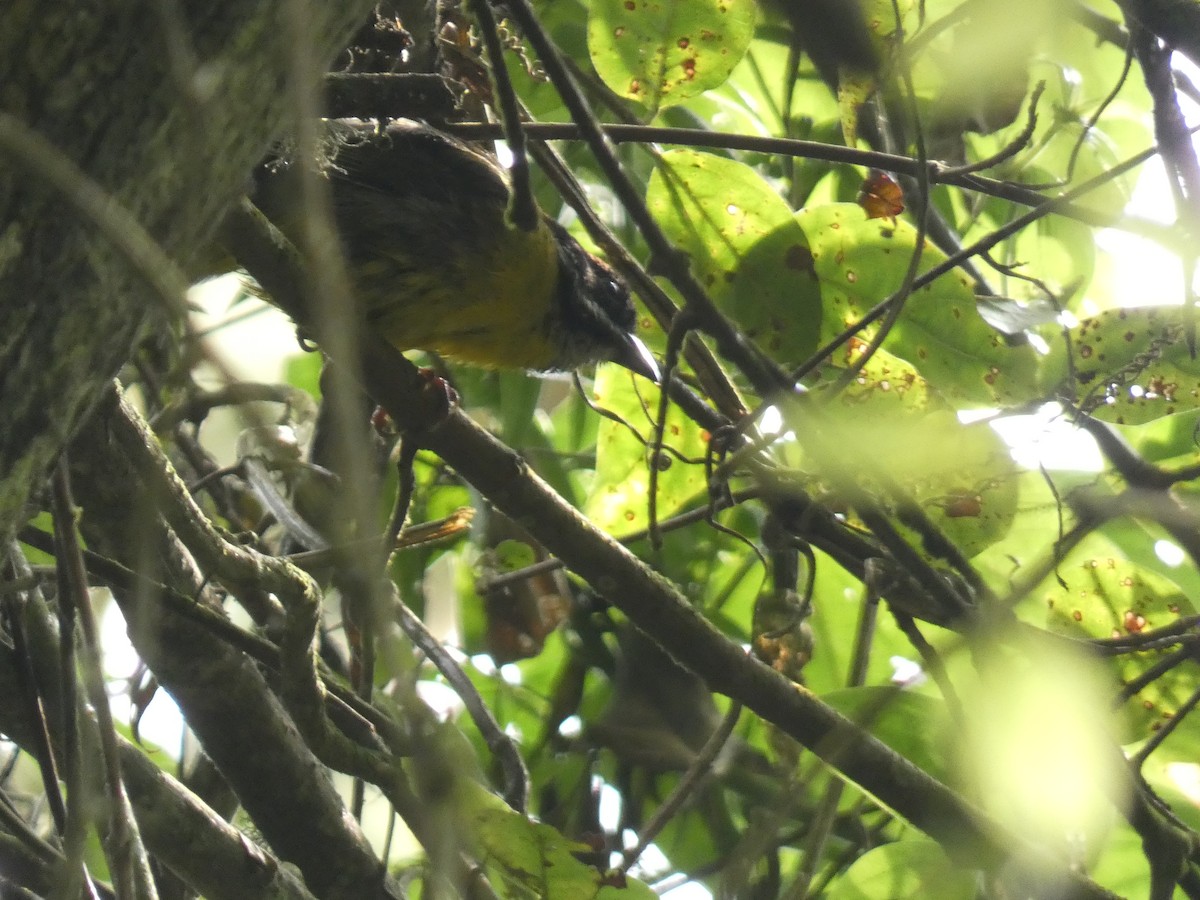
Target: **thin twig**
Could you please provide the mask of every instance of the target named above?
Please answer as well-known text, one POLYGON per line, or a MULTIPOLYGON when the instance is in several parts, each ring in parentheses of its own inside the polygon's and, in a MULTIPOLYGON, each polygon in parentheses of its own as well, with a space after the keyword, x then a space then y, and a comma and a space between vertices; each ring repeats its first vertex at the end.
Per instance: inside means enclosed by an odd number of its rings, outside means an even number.
MULTIPOLYGON (((602 132, 614 142, 654 142, 672 145, 703 147, 779 155, 854 165, 915 177, 921 164, 912 157, 810 141, 696 129, 635 125, 603 125, 602 132)), ((952 186, 1009 201, 1025 207, 1036 207, 1046 202, 1045 195, 1020 184, 988 178, 972 173, 954 174, 952 167, 936 161, 928 161, 930 184, 952 186)), ((1173 246, 1176 240, 1169 227, 1121 215, 1106 213, 1079 206, 1069 200, 1057 206, 1052 213, 1097 227, 1113 227, 1151 236, 1173 246)), ((524 126, 529 137, 545 140, 581 139, 581 130, 572 124, 532 123, 524 126)), ((467 139, 503 136, 498 126, 479 123, 461 123, 442 126, 447 131, 467 139)), ((1132 158, 1139 164, 1157 154, 1160 148, 1152 147, 1132 158)), ((1196 125, 1188 132, 1194 134, 1200 127, 1196 125)))
MULTIPOLYGON (((278 646, 262 637, 244 630, 219 613, 162 583, 129 569, 117 562, 86 549, 82 553, 89 573, 102 584, 119 590, 150 592, 174 613, 201 625, 222 640, 272 671, 278 672, 281 666, 278 646)), ((363 703, 338 680, 323 672, 322 677, 330 713, 344 730, 366 745, 377 746, 381 735, 395 754, 401 755, 411 751, 410 737, 396 722, 376 708, 363 703)), ((46 533, 27 526, 19 532, 20 541, 45 552, 53 552, 53 542, 46 533)))
POLYGON ((393 599, 393 608, 397 622, 405 633, 430 660, 459 696, 490 750, 495 754, 505 774, 504 800, 517 812, 524 814, 528 805, 529 782, 528 770, 516 744, 503 730, 463 669, 437 638, 432 634, 418 616, 396 595, 393 599))
POLYGON ((199 509, 139 415, 121 398, 111 419, 113 436, 146 486, 159 500, 161 514, 201 565, 234 590, 267 590, 277 595, 287 611, 287 622, 280 646, 283 692, 288 709, 306 739, 328 765, 351 774, 357 774, 381 786, 395 784, 396 770, 386 754, 357 745, 329 723, 324 711, 324 693, 313 647, 320 621, 321 593, 313 580, 292 564, 228 542, 199 509))
POLYGON ((942 179, 974 173, 996 167, 1021 151, 1028 143, 1032 137, 1037 125, 1037 105, 1047 83, 1043 80, 1038 82, 1030 98, 1026 124, 1020 133, 994 154, 970 164, 942 169, 940 175, 942 179))
POLYGON ((709 772, 714 762, 733 732, 742 711, 742 705, 735 700, 717 728, 710 736, 668 796, 639 831, 637 844, 623 853, 618 869, 626 873, 636 862, 691 795, 703 776, 709 772))
MULTIPOLYGON (((139 900, 155 900, 157 893, 148 858, 122 778, 117 738, 102 671, 98 629, 87 588, 86 573, 80 549, 80 540, 76 526, 76 509, 72 498, 67 463, 64 456, 59 463, 53 478, 55 532, 59 536, 57 557, 64 577, 61 581, 60 608, 71 608, 78 619, 82 634, 81 657, 84 685, 96 722, 109 797, 109 834, 105 843, 118 896, 139 900)), ((67 676, 74 678, 74 670, 67 676)))
MULTIPOLYGON (((33 724, 35 743, 33 754, 39 768, 44 791, 53 824, 60 838, 65 838, 67 813, 61 790, 58 766, 54 753, 45 709, 33 667, 31 652, 24 623, 26 600, 23 594, 11 594, 0 598, 3 619, 17 659, 16 674, 21 690, 21 699, 29 720, 33 724)), ((14 540, 9 547, 9 561, 18 572, 26 566, 20 545, 14 540)))
POLYGON ((756 347, 719 311, 691 271, 686 256, 671 244, 651 214, 642 193, 625 174, 609 142, 581 91, 563 63, 561 55, 542 27, 528 0, 510 0, 509 9, 536 52, 551 80, 624 208, 649 246, 652 256, 663 273, 680 291, 688 304, 697 308, 700 328, 713 336, 726 359, 738 366, 761 393, 786 389, 790 386, 785 374, 769 357, 756 347))
MULTIPOLYGON (((712 504, 678 514, 662 521, 658 525, 659 531, 664 533, 704 521, 716 512, 739 505, 760 497, 762 493, 757 489, 752 488, 734 493, 728 501, 721 502, 714 508, 712 504)), ((487 588, 498 589, 564 568, 565 564, 560 558, 552 557, 513 571, 500 574, 487 581, 487 588)), ((626 545, 649 539, 649 529, 641 529, 635 532, 615 538, 621 543, 626 545)))
POLYGON ((498 33, 495 18, 487 0, 470 0, 470 6, 478 21, 490 67, 494 97, 498 102, 501 120, 505 133, 506 142, 512 155, 512 163, 509 170, 512 188, 510 212, 513 224, 522 231, 533 232, 539 225, 540 214, 533 197, 528 160, 518 101, 504 58, 503 46, 498 33))
POLYGON ((1136 768, 1141 768, 1150 754, 1162 744, 1200 702, 1200 688, 1196 688, 1192 693, 1175 711, 1173 715, 1156 730, 1134 756, 1129 761, 1136 768))

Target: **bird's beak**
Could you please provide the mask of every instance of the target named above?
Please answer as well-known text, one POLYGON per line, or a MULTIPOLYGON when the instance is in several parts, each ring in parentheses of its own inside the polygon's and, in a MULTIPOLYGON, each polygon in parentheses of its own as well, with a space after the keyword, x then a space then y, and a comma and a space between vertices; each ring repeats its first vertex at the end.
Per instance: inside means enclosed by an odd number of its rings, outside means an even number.
POLYGON ((644 377, 656 384, 661 383, 661 374, 658 364, 644 343, 633 334, 625 334, 611 360, 631 371, 644 377))

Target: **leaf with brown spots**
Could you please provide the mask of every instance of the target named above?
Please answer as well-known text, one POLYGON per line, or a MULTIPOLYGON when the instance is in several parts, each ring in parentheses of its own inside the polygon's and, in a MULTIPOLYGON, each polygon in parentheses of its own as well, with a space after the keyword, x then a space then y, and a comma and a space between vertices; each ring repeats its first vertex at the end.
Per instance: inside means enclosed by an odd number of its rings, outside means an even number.
POLYGON ((821 310, 813 256, 804 233, 778 192, 749 166, 721 157, 689 150, 673 150, 665 153, 649 184, 647 203, 668 236, 691 255, 692 267, 720 309, 732 318, 747 336, 783 365, 796 365, 816 350, 821 310))
MULTIPOLYGON (((1109 310, 1084 320, 1070 330, 1071 352, 1075 375, 1075 399, 1086 409, 1106 421, 1132 425, 1200 407, 1200 360, 1192 360, 1183 337, 1182 307, 1164 306, 1109 310)), ((1062 384, 1069 387, 1064 344, 1061 338, 1051 344, 1052 352, 1046 363, 1048 389, 1062 384)))
MULTIPOLYGON (((1082 638, 1125 638, 1173 624, 1180 616, 1193 615, 1196 608, 1172 581, 1125 560, 1115 547, 1110 555, 1095 552, 1104 548, 1104 540, 1092 536, 1080 552, 1073 553, 1057 570, 1065 585, 1065 589, 1052 577, 1018 607, 1018 612, 1038 625, 1039 616, 1051 630, 1082 638)), ((1127 704, 1127 719, 1137 731, 1136 737, 1148 737, 1194 689, 1194 673, 1183 666, 1154 681, 1127 704)), ((1121 681, 1130 681, 1170 651, 1156 650, 1121 655, 1115 660, 1121 681)))
POLYGON ((589 5, 588 46, 597 73, 614 92, 655 110, 693 98, 724 83, 747 50, 754 33, 757 9, 752 0, 597 0, 589 5))
MULTIPOLYGON (((907 298, 904 311, 883 347, 911 363, 939 394, 956 407, 1003 406, 1025 402, 1036 395, 1038 357, 1029 346, 1011 347, 980 316, 968 278, 959 272, 948 272, 907 298)), ((901 285, 916 245, 916 231, 908 222, 869 218, 856 204, 844 203, 807 208, 796 215, 808 239, 814 258, 824 310, 822 338, 829 339, 893 294, 901 285)), ((944 254, 927 244, 918 271, 926 271, 945 259, 944 254)), ((865 340, 876 332, 873 326, 862 333, 865 340)))
MULTIPOLYGON (((970 558, 1006 536, 1018 511, 1019 475, 1007 446, 986 422, 961 423, 948 405, 932 391, 913 365, 879 350, 852 384, 832 397, 824 398, 825 386, 835 382, 843 369, 830 367, 819 372, 810 396, 836 414, 822 423, 821 432, 826 445, 838 448, 836 463, 845 477, 871 492, 880 491, 875 475, 882 473, 899 486, 938 528, 970 558)), ((788 424, 799 433, 813 425, 802 408, 788 424)), ((788 464, 803 469, 809 467, 802 456, 795 459, 785 458, 788 464)), ((851 352, 844 357, 847 363, 863 345, 854 341, 851 352)), ((920 535, 911 534, 914 546, 920 546, 920 535)))
MULTIPOLYGON (((595 476, 583 511, 593 523, 611 534, 626 534, 648 527, 649 475, 646 446, 624 425, 606 418, 601 420, 597 439, 595 476)), ((655 462, 658 472, 657 516, 660 520, 677 512, 704 491, 705 479, 702 461, 707 448, 707 435, 672 403, 668 408, 663 451, 655 462)), ((601 367, 593 389, 595 402, 620 416, 648 440, 654 435, 651 417, 658 408, 659 394, 657 388, 644 384, 631 391, 628 375, 614 366, 601 367)))

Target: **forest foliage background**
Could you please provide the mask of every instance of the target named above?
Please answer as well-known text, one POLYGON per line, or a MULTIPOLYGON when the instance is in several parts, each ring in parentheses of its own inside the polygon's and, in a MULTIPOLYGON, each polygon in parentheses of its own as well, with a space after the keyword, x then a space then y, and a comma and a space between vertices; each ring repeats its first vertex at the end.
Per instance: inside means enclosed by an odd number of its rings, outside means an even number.
MULTIPOLYGON (((0 596, 0 732, 8 738, 0 797, 0 883, 34 896, 367 896, 929 898, 1032 896, 1200 896, 1200 773, 1197 456, 1200 385, 1195 316, 1200 170, 1193 144, 1200 7, 1188 2, 908 0, 758 4, 745 0, 600 0, 496 5, 507 84, 497 79, 484 2, 324 12, 293 0, 263 13, 157 4, 150 38, 120 67, 103 42, 136 31, 137 10, 114 7, 57 61, 73 77, 97 59, 82 115, 67 130, 17 62, 0 101, 0 265, 5 474, 0 506, 11 543, 0 596), (429 401, 428 381, 389 349, 317 328, 324 353, 348 361, 391 420, 356 449, 361 466, 335 480, 303 461, 319 411, 338 406, 347 434, 371 412, 315 352, 289 354, 281 377, 250 379, 221 336, 236 326, 252 356, 291 328, 244 284, 228 302, 205 294, 209 324, 179 316, 181 289, 256 161, 285 130, 302 145, 318 116, 423 117, 468 140, 514 139, 515 119, 496 123, 505 96, 520 102, 538 204, 619 269, 639 298, 639 335, 665 364, 660 387, 607 364, 571 380, 474 369, 419 354, 459 395, 448 408, 429 401), (137 672, 102 670, 100 622, 127 626, 137 672), (104 152, 121 132, 159 121, 164 140, 131 143, 158 167, 104 152), (169 695, 190 731, 176 746, 151 724, 169 695), (127 695, 134 722, 108 721, 106 695, 127 695), (145 108, 119 104, 157 71, 145 108), (24 383, 21 365, 45 352, 55 362, 24 383), (243 82, 280 85, 276 98, 246 97, 243 82)), ((300 252, 300 290, 336 286, 336 241, 300 252)), ((32 47, 61 22, 21 17, 19 3, 0 15, 32 47)))

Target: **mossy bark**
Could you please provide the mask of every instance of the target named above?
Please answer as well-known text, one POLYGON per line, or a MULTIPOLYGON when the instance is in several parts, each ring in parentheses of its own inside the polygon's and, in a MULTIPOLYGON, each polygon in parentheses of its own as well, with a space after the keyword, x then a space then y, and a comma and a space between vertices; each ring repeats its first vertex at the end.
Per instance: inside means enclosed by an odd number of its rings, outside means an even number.
MULTIPOLYGON (((371 2, 328 3, 173 0, 45 4, 30 0, 10 0, 0 8, 0 111, 46 139, 145 228, 166 254, 186 270, 241 189, 251 168, 289 119, 288 79, 295 70, 296 22, 314 37, 313 58, 329 60, 369 11, 371 2)), ((94 223, 81 217, 69 195, 47 183, 39 164, 0 149, 0 538, 7 539, 24 515, 31 491, 91 410, 104 389, 149 329, 170 327, 166 301, 94 223)))

